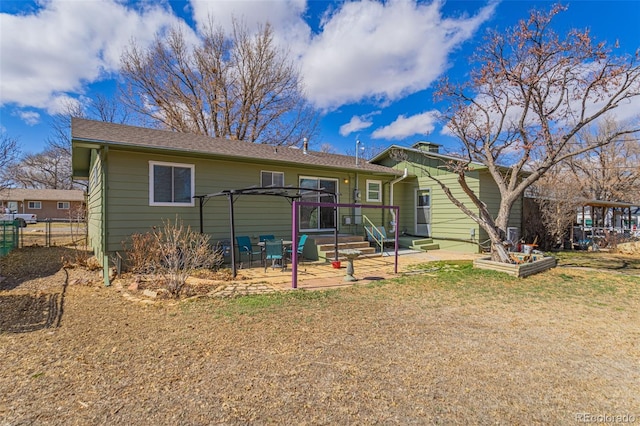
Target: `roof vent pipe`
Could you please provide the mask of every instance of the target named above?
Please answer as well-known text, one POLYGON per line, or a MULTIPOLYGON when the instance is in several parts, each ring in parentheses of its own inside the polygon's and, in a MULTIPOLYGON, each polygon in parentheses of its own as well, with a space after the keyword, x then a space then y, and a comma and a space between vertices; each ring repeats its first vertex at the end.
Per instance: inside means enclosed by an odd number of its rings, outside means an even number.
POLYGON ((303 138, 303 153, 306 154, 308 153, 308 140, 305 136, 305 138, 303 138))

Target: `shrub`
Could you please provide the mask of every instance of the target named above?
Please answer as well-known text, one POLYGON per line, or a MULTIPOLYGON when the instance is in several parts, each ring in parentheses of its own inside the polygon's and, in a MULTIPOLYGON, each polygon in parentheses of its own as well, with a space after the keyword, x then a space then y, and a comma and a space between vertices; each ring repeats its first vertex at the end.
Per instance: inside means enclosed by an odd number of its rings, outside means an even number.
POLYGON ((222 253, 217 250, 212 250, 209 244, 210 236, 192 231, 189 226, 185 227, 177 218, 173 224, 170 220, 163 221, 163 227, 154 229, 153 235, 158 245, 160 254, 160 260, 157 266, 158 272, 164 277, 167 289, 172 296, 178 297, 188 277, 197 269, 208 268, 219 266, 222 253))
POLYGON ((123 241, 123 246, 127 256, 127 265, 129 270, 134 273, 141 274, 152 274, 156 272, 161 258, 160 249, 157 238, 150 232, 142 234, 137 233, 130 236, 131 246, 123 241))

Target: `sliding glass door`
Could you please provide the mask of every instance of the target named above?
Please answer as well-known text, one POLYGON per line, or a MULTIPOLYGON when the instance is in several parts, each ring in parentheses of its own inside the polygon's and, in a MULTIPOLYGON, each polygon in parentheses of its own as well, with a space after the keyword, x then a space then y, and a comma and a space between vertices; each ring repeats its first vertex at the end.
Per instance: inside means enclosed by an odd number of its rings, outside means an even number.
MULTIPOLYGON (((335 227, 335 209, 330 207, 300 206, 299 226, 301 231, 309 232, 312 231, 333 230, 335 227)), ((301 188, 318 189, 322 189, 333 193, 337 193, 338 185, 338 180, 334 179, 311 177, 300 177, 299 182, 301 188)), ((301 201, 305 201, 329 203, 335 202, 332 195, 319 193, 312 191, 307 192, 303 192, 301 201)))

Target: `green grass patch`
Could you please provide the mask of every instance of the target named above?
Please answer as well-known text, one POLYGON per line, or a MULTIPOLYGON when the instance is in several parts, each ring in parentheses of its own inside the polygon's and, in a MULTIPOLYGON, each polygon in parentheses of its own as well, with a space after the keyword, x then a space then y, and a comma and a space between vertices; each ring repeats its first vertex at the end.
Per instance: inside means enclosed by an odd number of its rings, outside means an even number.
POLYGON ((503 303, 534 303, 557 300, 571 300, 584 305, 623 310, 640 297, 640 277, 583 269, 557 268, 525 278, 517 278, 500 272, 475 268, 471 261, 441 261, 417 265, 400 277, 337 290, 313 291, 298 290, 240 297, 229 299, 199 299, 188 304, 186 309, 200 312, 205 311, 217 318, 236 318, 240 316, 251 316, 277 314, 285 310, 299 313, 305 311, 310 314, 332 305, 343 305, 345 309, 357 309, 368 304, 384 303, 388 299, 424 300, 425 306, 440 306, 448 304, 470 304, 491 301, 503 303))
POLYGON ((300 307, 311 308, 319 308, 340 298, 342 294, 337 290, 316 291, 296 290, 294 291, 279 292, 256 295, 241 296, 227 299, 203 299, 195 300, 183 306, 183 310, 195 311, 200 312, 203 310, 215 317, 229 317, 249 315, 249 316, 271 312, 277 312, 283 309, 300 308, 300 307))

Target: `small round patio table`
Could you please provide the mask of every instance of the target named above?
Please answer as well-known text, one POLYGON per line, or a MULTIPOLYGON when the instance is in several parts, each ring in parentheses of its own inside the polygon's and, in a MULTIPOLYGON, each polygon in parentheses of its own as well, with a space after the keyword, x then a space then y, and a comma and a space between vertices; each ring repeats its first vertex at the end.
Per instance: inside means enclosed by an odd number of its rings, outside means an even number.
POLYGON ((346 270, 346 274, 343 281, 357 281, 357 278, 354 277, 354 266, 353 261, 361 255, 361 251, 353 249, 347 249, 343 250, 338 250, 339 255, 346 257, 348 262, 346 270))

